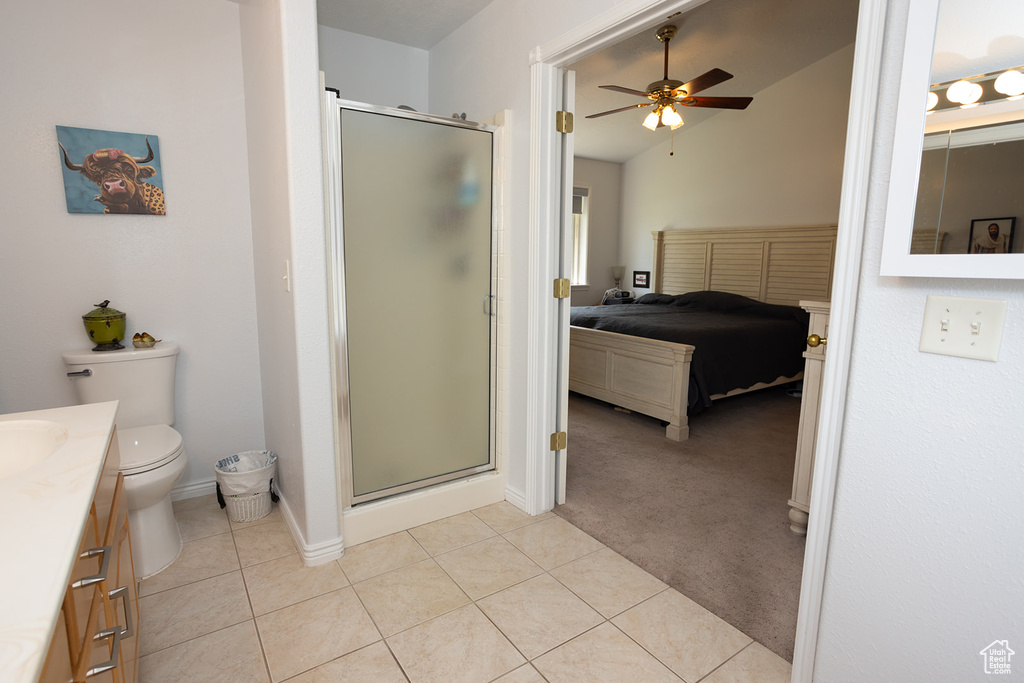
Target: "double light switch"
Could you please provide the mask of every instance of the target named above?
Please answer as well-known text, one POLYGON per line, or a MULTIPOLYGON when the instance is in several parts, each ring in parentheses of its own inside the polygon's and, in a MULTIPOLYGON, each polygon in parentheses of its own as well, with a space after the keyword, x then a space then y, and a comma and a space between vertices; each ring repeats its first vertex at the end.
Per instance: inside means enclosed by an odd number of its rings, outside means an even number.
POLYGON ((998 360, 1007 304, 1005 300, 939 296, 928 296, 926 306, 919 350, 923 352, 993 361, 998 360))

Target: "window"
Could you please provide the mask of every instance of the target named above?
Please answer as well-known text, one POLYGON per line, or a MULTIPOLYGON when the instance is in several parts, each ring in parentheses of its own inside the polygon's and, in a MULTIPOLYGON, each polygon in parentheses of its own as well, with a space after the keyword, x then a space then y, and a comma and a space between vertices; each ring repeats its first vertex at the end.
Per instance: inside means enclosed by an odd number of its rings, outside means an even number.
POLYGON ((572 244, 570 285, 588 285, 587 275, 588 231, 589 192, 587 188, 574 187, 572 201, 572 244))

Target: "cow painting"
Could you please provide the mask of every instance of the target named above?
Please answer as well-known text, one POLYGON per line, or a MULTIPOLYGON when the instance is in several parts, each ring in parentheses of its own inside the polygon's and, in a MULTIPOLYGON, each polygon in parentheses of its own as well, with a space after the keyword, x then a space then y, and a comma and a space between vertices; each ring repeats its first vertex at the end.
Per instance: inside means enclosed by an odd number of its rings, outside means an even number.
MULTIPOLYGON (((105 140, 109 145, 111 141, 127 148, 131 145, 130 151, 116 147, 92 147, 93 151, 73 160, 59 136, 58 142, 62 155, 64 165, 67 169, 81 174, 87 184, 79 183, 73 197, 73 188, 65 177, 69 211, 114 214, 137 214, 162 215, 166 214, 163 189, 148 181, 158 174, 158 168, 148 164, 154 160, 154 150, 148 136, 135 135, 108 133, 108 136, 122 136, 115 140, 105 140), (72 208, 73 199, 76 203, 76 208, 72 208), (144 145, 146 154, 141 154, 144 145), (85 192, 91 187, 92 193, 85 192)), ((78 142, 77 148, 81 150, 83 146, 98 141, 94 138, 78 142)), ((64 129, 89 133, 105 133, 86 129, 64 129)))

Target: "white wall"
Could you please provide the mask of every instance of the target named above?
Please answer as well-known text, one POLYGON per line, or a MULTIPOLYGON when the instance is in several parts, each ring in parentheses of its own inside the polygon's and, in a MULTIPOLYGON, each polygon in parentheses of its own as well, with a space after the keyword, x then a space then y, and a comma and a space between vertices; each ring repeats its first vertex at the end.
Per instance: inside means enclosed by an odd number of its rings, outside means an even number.
MULTIPOLYGON (((844 423, 815 676, 815 681, 961 681, 986 679, 979 652, 995 639, 1008 639, 1011 649, 1024 653, 1020 615, 1024 613, 1024 527, 1022 447, 1024 440, 1024 396, 1020 389, 1024 368, 1024 284, 1020 281, 903 278, 878 276, 902 46, 900 37, 906 21, 907 0, 894 0, 890 12, 860 283, 846 419, 844 423), (926 354, 917 351, 925 300, 929 294, 1005 299, 1009 302, 999 361, 995 363, 926 354)), ((999 21, 986 27, 992 42, 1016 35, 1019 63, 1024 63, 1021 35, 1024 23, 1004 19, 1021 8, 1017 0, 999 0, 999 21)), ((1019 653, 1011 662, 1018 677, 1024 664, 1019 653)), ((946 3, 975 6, 962 0, 942 0, 946 3)))
POLYGON ((4 216, 0 224, 0 284, 7 323, 0 326, 0 412, 14 412, 75 403, 60 357, 62 349, 89 347, 80 316, 104 299, 127 314, 128 336, 143 330, 181 345, 177 374, 176 426, 183 436, 190 462, 179 485, 213 480, 213 462, 236 451, 264 448, 263 423, 250 229, 249 190, 237 4, 194 0, 171 4, 129 2, 71 3, 47 0, 6 6, 0 24, 0 60, 4 65, 0 120, 8 162, 0 166, 4 216), (55 129, 56 124, 159 136, 167 216, 105 216, 67 213, 55 129))
POLYGON ((267 447, 279 454, 279 482, 286 513, 300 539, 305 560, 320 561, 341 550, 340 541, 328 337, 322 158, 320 128, 316 11, 314 0, 265 0, 241 5, 242 49, 248 122, 256 293, 259 314, 260 370, 263 381, 267 447), (291 291, 285 290, 285 261, 289 261, 291 291))
MULTIPOLYGON (((572 288, 571 305, 596 305, 601 303, 603 292, 615 285, 610 272, 611 266, 618 265, 619 254, 622 164, 589 159, 575 158, 573 186, 589 188, 588 235, 588 287, 576 286, 572 288)), ((627 273, 620 285, 621 289, 631 289, 631 274, 627 273)), ((645 293, 641 289, 638 294, 645 293)))
POLYGON ((653 270, 653 247, 651 231, 665 229, 837 224, 853 56, 852 44, 754 95, 754 101, 746 111, 724 111, 692 128, 683 127, 676 132, 672 157, 668 131, 660 131, 666 141, 624 164, 621 257, 628 270, 653 270))
POLYGON ((422 113, 442 113, 430 111, 428 96, 428 73, 429 53, 424 50, 320 25, 318 29, 320 70, 324 71, 326 86, 339 89, 341 98, 371 104, 393 107, 407 105, 422 113))

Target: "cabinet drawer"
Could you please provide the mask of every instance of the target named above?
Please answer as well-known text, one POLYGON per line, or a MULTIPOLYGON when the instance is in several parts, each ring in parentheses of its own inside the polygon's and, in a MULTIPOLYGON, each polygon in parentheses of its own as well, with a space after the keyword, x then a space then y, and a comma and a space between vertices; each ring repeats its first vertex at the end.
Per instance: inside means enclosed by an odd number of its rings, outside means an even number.
POLYGON ((122 633, 118 641, 117 675, 113 678, 121 683, 134 683, 138 644, 136 630, 139 622, 137 592, 133 569, 127 504, 123 475, 119 474, 117 480, 110 513, 110 521, 104 537, 104 543, 112 548, 112 557, 104 590, 109 607, 108 616, 110 624, 118 627, 122 633))
POLYGON ((65 616, 68 626, 69 647, 72 661, 78 662, 83 651, 83 646, 91 639, 90 622, 95 626, 97 612, 102 606, 99 583, 91 578, 98 576, 103 568, 104 555, 92 554, 98 546, 99 537, 96 527, 95 505, 89 514, 78 549, 78 558, 72 570, 71 583, 64 606, 65 616))
POLYGON ((121 680, 117 677, 117 666, 119 662, 119 646, 120 636, 115 636, 117 626, 111 626, 111 611, 108 596, 103 593, 93 638, 89 642, 90 651, 88 661, 88 666, 82 667, 79 676, 76 680, 82 681, 86 680, 90 683, 114 683, 121 680))
POLYGON ((78 553, 45 666, 42 682, 134 683, 137 648, 135 628, 138 623, 138 608, 133 568, 131 559, 127 504, 123 476, 117 470, 119 459, 115 429, 108 450, 104 466, 78 548, 78 553))

